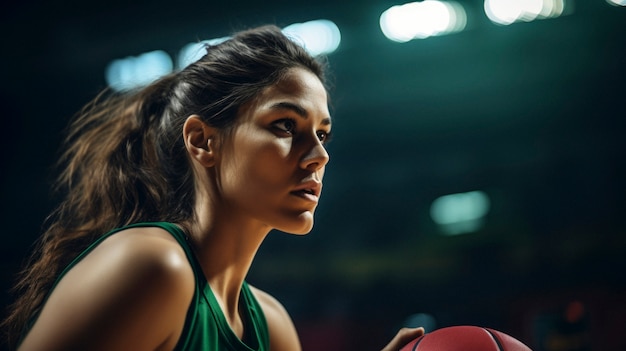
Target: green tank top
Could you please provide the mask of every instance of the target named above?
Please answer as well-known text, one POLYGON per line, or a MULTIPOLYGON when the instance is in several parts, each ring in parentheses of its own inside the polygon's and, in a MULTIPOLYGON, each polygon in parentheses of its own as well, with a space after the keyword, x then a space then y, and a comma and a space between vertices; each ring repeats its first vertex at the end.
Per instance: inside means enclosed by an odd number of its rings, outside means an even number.
POLYGON ((76 264, 106 238, 124 229, 135 227, 160 227, 169 232, 178 242, 184 250, 194 272, 195 278, 195 292, 188 311, 183 331, 174 350, 179 351, 193 350, 198 351, 269 351, 269 330, 261 307, 245 281, 242 286, 241 295, 242 302, 245 307, 244 322, 246 326, 246 340, 249 344, 244 344, 235 334, 230 327, 217 301, 187 240, 185 235, 179 227, 171 223, 165 222, 149 222, 145 223, 139 223, 110 231, 92 244, 75 259, 60 275, 57 282, 76 264))

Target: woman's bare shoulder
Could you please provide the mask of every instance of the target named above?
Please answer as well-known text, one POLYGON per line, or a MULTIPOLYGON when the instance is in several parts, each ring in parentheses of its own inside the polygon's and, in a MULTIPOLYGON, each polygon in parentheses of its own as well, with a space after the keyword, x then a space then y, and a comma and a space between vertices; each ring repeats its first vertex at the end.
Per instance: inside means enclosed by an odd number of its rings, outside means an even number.
POLYGON ((193 272, 184 250, 173 236, 163 229, 158 227, 137 227, 123 230, 107 238, 73 268, 87 275, 100 269, 106 270, 113 274, 112 278, 116 278, 123 282, 134 283, 133 277, 141 277, 142 284, 150 286, 151 282, 158 283, 157 286, 170 280, 193 280, 193 272), (101 267, 104 263, 108 267, 101 267))
POLYGON ((296 351, 301 350, 300 341, 291 317, 285 308, 278 300, 268 293, 250 285, 251 290, 262 308, 268 325, 270 336, 270 349, 274 351, 296 351))
POLYGON ((90 255, 100 254, 106 256, 124 254, 128 254, 129 258, 123 255, 118 256, 123 259, 126 258, 135 260, 139 258, 147 259, 146 263, 161 264, 173 264, 179 260, 171 261, 173 259, 179 259, 188 266, 188 260, 183 249, 175 238, 163 228, 157 227, 135 227, 123 230, 105 239, 101 244, 96 247, 90 255))
POLYGON ((34 350, 39 345, 46 345, 46 349, 83 349, 152 350, 175 345, 184 324, 186 314, 194 292, 194 275, 184 251, 173 237, 163 229, 152 227, 126 229, 107 238, 80 261, 59 281, 44 307, 41 314, 22 345, 27 350, 31 345, 34 350))

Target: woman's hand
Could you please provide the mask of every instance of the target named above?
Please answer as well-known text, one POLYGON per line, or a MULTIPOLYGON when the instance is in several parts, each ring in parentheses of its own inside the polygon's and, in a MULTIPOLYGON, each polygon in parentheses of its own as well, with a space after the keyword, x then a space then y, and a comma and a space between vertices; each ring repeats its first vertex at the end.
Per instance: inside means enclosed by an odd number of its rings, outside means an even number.
POLYGON ((398 351, 407 344, 411 341, 420 336, 424 334, 425 332, 424 328, 420 327, 418 328, 404 328, 400 329, 393 339, 389 342, 390 343, 381 350, 383 351, 398 351))

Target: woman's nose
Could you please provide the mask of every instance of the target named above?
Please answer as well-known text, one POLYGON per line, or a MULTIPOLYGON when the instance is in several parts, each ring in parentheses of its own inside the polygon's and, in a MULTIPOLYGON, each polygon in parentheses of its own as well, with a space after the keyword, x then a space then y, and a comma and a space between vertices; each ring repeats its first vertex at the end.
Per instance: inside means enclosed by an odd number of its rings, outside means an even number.
POLYGON ((316 171, 325 166, 329 161, 329 155, 325 147, 320 141, 316 139, 317 141, 313 146, 303 157, 300 163, 301 168, 306 169, 312 172, 316 171))

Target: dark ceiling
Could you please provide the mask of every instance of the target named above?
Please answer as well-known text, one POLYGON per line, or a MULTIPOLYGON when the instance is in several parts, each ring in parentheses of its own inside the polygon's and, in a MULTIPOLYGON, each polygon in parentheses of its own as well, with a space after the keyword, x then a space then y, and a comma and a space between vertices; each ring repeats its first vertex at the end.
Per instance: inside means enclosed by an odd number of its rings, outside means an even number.
MULTIPOLYGON (((439 326, 454 324, 487 324, 515 333, 529 343, 537 342, 531 319, 577 298, 593 312, 590 324, 624 323, 624 318, 607 317, 607 309, 626 312, 623 300, 626 240, 624 221, 625 170, 626 10, 600 1, 569 1, 571 13, 560 18, 501 26, 488 22, 479 0, 460 1, 468 11, 468 26, 464 32, 399 44, 385 39, 378 27, 379 14, 395 2, 384 1, 167 2, 118 0, 103 2, 26 2, 5 6, 0 15, 3 48, 0 64, 4 131, 2 153, 2 286, 5 290, 54 203, 48 190, 62 129, 70 116, 105 86, 103 70, 111 60, 161 48, 173 55, 187 42, 224 36, 235 30, 267 23, 282 25, 322 18, 333 20, 343 33, 340 48, 330 55, 335 140, 329 145, 331 156, 315 230, 304 238, 273 234, 261 250, 249 278, 284 300, 307 342, 330 333, 319 325, 335 326, 344 333, 370 331, 366 340, 343 336, 348 349, 381 341, 408 314, 425 311, 435 316, 439 326), (482 189, 491 199, 491 209, 480 232, 454 237, 442 236, 429 216, 430 203, 440 195, 482 189)), ((615 336, 603 345, 618 345, 615 336)))

